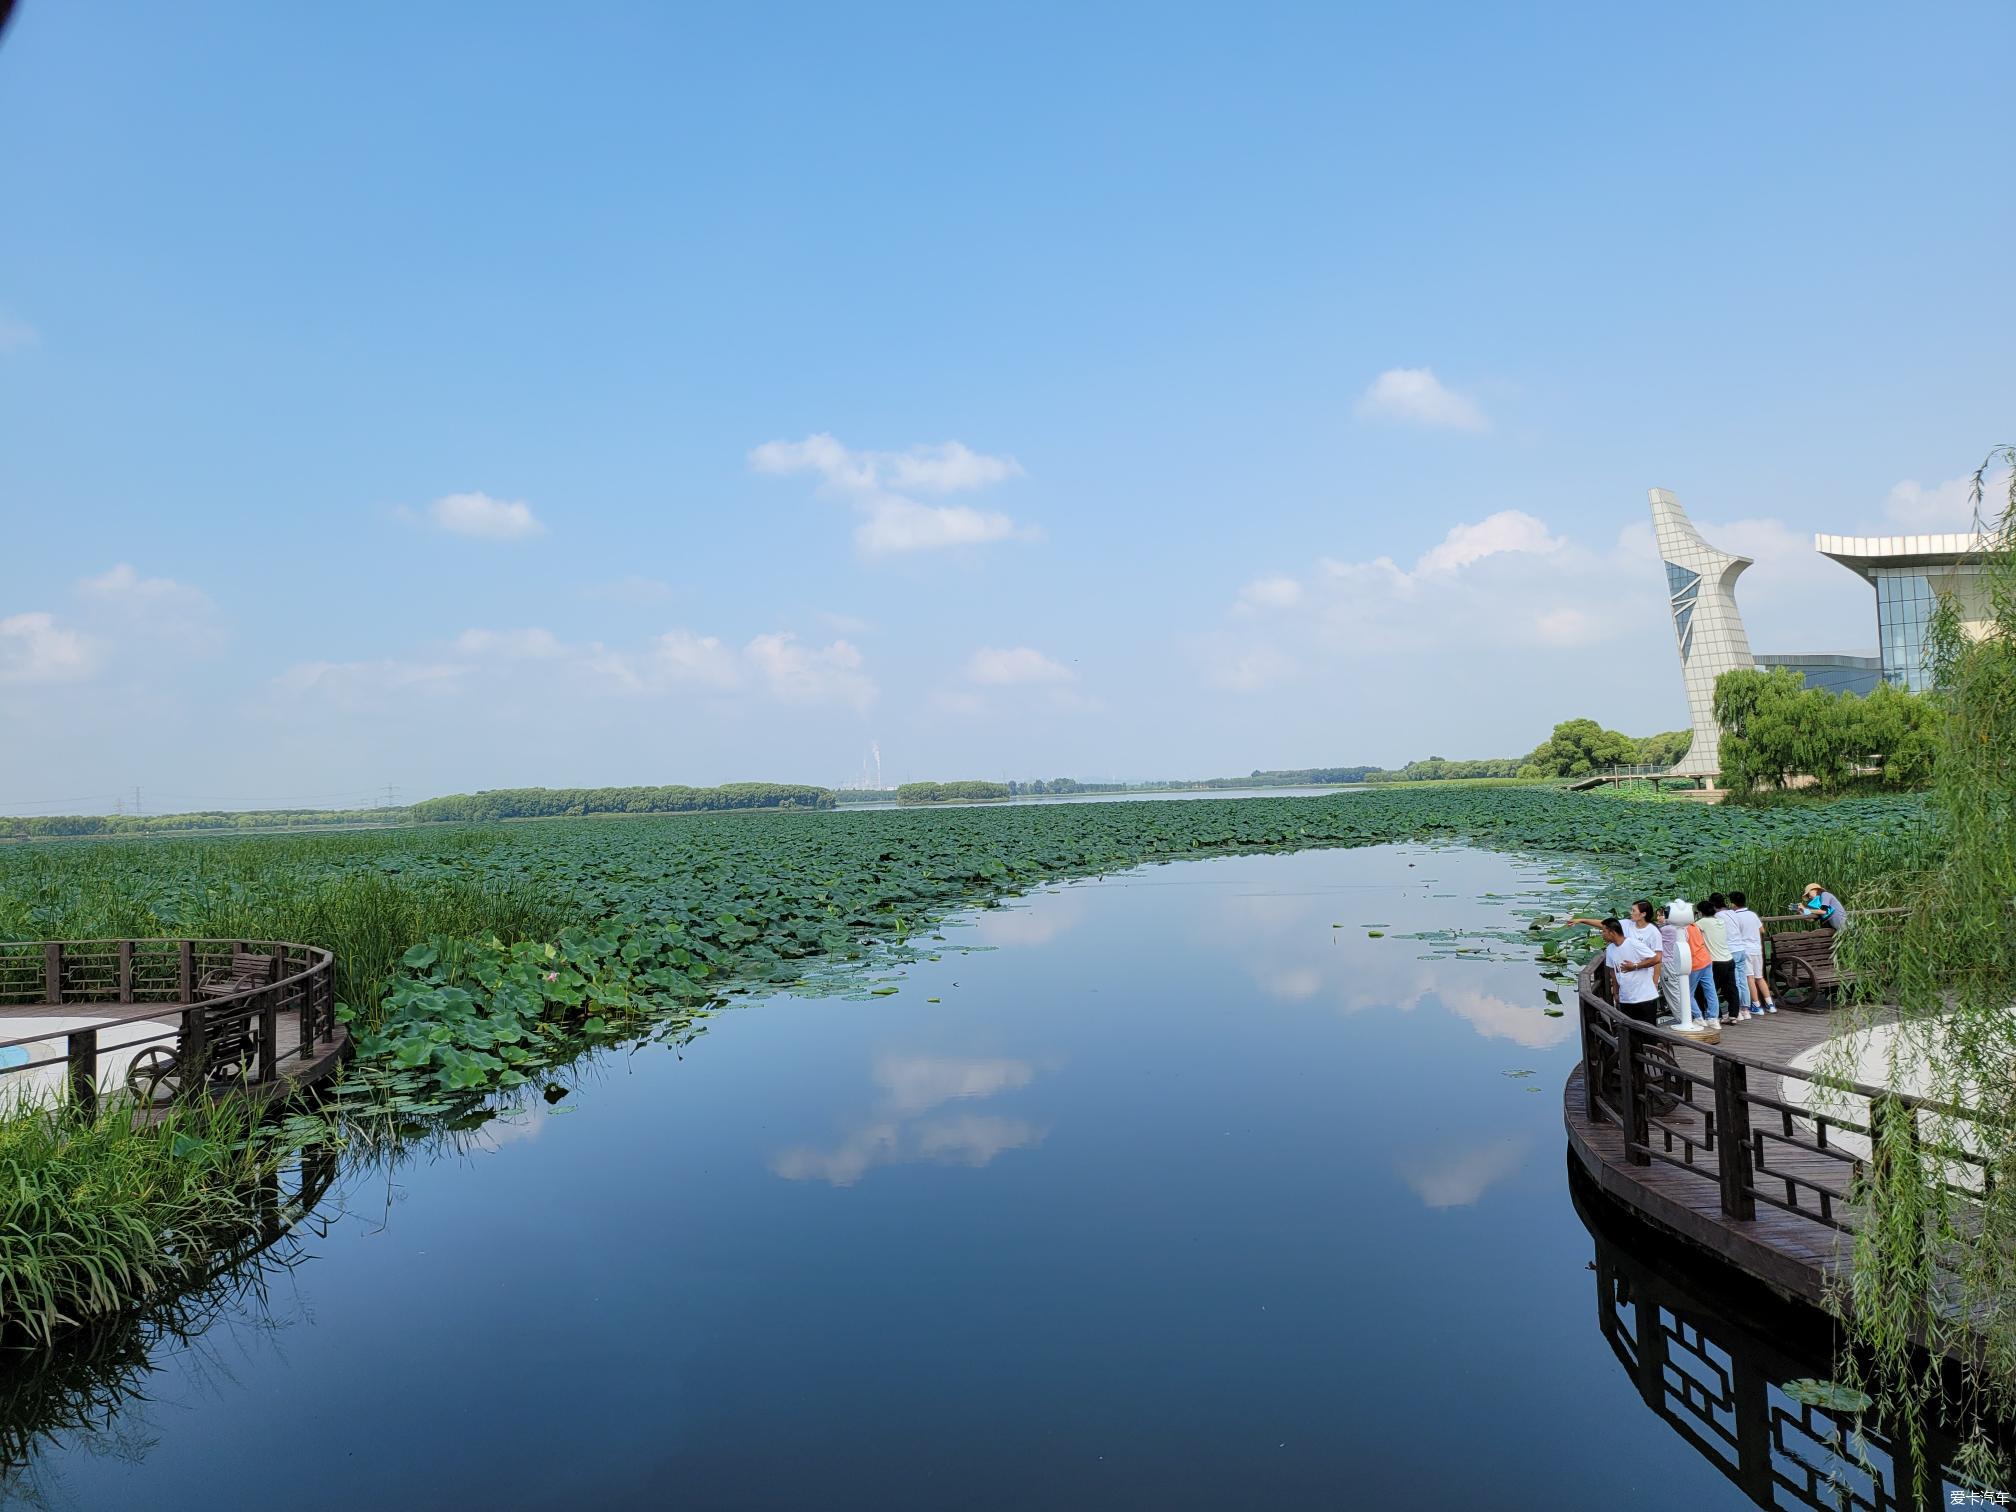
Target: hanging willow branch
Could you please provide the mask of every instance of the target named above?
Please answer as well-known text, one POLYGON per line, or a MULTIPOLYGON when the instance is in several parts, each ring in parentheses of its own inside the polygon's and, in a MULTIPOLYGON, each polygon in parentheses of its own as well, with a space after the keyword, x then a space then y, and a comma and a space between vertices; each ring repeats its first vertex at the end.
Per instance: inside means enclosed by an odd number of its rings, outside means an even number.
MULTIPOLYGON (((1895 931, 1859 934, 1852 925, 1840 943, 1845 963, 1860 969, 1865 999, 1896 1005, 1899 1026, 1888 1051, 1885 1085, 1923 1088, 1935 1099, 1979 1113, 1967 1121, 1921 1113, 1872 1119, 1872 1151, 1856 1187, 1862 1224, 1855 1236, 1852 1277, 1843 1307, 1848 1345, 1842 1366, 1909 1447, 1922 1483, 1926 1421, 1935 1410, 1974 1426, 1958 1470, 1988 1484, 2009 1485, 2011 1465, 1990 1424, 2016 1421, 2016 447, 2002 446, 1986 457, 1972 484, 1982 594, 1942 593, 1930 632, 1930 667, 1943 721, 1933 789, 1943 840, 1936 862, 1917 882, 1910 917, 1895 931), (1989 479, 2004 465, 2012 467, 2006 499, 1989 479), (1971 1153, 1982 1165, 1955 1165, 1941 1150, 1971 1153), (1939 1366, 1942 1354, 1962 1361, 1957 1372, 1939 1366)), ((1874 1013, 1866 1005, 1843 1027, 1868 1028, 1874 1013)))

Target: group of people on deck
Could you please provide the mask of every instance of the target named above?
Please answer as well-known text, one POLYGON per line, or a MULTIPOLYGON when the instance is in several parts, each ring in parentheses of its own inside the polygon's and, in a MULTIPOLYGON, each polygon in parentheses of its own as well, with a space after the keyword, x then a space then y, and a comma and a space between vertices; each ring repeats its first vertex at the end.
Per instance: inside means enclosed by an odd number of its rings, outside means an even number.
MULTIPOLYGON (((1724 1023, 1740 1022, 1778 1012, 1765 971, 1763 922, 1742 892, 1714 893, 1696 903, 1679 897, 1663 907, 1642 899, 1631 904, 1627 917, 1569 920, 1601 930, 1605 943, 1604 968, 1611 999, 1629 1017, 1708 1037, 1718 1037, 1724 1023)), ((1816 883, 1806 887, 1800 912, 1823 928, 1838 931, 1847 924, 1847 913, 1831 892, 1816 883)))

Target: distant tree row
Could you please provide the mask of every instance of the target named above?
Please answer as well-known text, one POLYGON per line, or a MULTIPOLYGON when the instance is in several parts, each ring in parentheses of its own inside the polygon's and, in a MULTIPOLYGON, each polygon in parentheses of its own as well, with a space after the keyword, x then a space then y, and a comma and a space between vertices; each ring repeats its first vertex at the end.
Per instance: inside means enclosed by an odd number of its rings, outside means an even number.
POLYGON ((951 782, 915 782, 903 784, 896 789, 897 803, 910 804, 961 801, 977 801, 1006 799, 1012 796, 1009 784, 987 781, 955 781, 951 782))
POLYGON ((363 810, 301 810, 211 811, 153 815, 80 815, 0 817, 0 836, 22 840, 71 837, 122 836, 195 832, 239 832, 264 829, 398 824, 407 822, 407 810, 399 808, 363 810))
MULTIPOLYGON (((1083 782, 1073 778, 1061 777, 1028 781, 1010 781, 1006 785, 1011 795, 1062 795, 1124 792, 1137 785, 1117 782, 1083 782)), ((1157 787, 1163 784, 1148 784, 1157 787)))
POLYGON ((1723 733, 1719 751, 1723 783, 1734 796, 1784 788, 1805 777, 1824 792, 1869 779, 1891 788, 1919 787, 1931 780, 1942 728, 1937 702, 1886 683, 1865 696, 1808 688, 1798 673, 1780 667, 1769 671, 1732 671, 1717 679, 1713 706, 1723 733))
POLYGON ((702 788, 679 785, 634 787, 492 790, 429 799, 412 805, 406 815, 415 822, 486 822, 511 819, 615 814, 645 814, 748 809, 821 809, 833 807, 833 793, 823 788, 801 785, 749 782, 702 788))

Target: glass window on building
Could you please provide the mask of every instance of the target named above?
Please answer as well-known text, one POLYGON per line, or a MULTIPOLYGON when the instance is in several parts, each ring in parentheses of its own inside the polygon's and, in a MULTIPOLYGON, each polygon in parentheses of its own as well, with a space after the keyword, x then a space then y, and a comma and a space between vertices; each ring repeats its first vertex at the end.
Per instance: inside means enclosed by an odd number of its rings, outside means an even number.
POLYGON ((1929 684, 1926 661, 1928 631, 1938 601, 1923 572, 1878 568, 1873 577, 1877 595, 1879 642, 1885 680, 1913 691, 1923 691, 1929 684))

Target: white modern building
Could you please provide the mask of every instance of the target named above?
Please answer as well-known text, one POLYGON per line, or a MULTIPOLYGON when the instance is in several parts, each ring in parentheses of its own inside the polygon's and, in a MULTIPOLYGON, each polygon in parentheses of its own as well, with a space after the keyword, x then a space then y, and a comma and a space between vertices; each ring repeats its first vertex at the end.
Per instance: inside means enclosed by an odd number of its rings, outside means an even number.
POLYGON ((1929 686, 1927 631, 1942 596, 1954 597, 1964 630, 1971 635, 1984 634, 1992 615, 1986 578, 1979 556, 1991 545, 1985 536, 1969 532, 1902 536, 1852 537, 1823 534, 1815 536, 1816 550, 1858 574, 1875 589, 1882 679, 1916 692, 1929 686))
POLYGON ((1699 536, 1672 491, 1654 488, 1649 495, 1656 540, 1664 565, 1693 733, 1691 747, 1673 775, 1708 778, 1719 774, 1720 729, 1713 710, 1714 682, 1730 670, 1784 668, 1798 672, 1809 687, 1866 695, 1883 681, 1917 692, 1929 686, 1928 629, 1941 597, 1953 596, 1968 634, 1984 633, 1992 616, 1985 571, 1979 559, 1991 542, 1978 533, 1872 537, 1815 536, 1816 549, 1871 583, 1876 595, 1879 656, 1823 653, 1754 656, 1734 596, 1734 584, 1753 560, 1713 548, 1699 536))
POLYGON ((1679 648, 1692 728, 1692 742, 1686 755, 1673 770, 1675 775, 1709 777, 1719 773, 1720 728, 1713 710, 1714 682, 1726 670, 1753 669, 1756 665, 1734 596, 1734 584, 1753 559, 1713 549, 1699 536, 1672 491, 1654 488, 1649 493, 1656 543, 1665 568, 1669 592, 1669 606, 1679 648))

